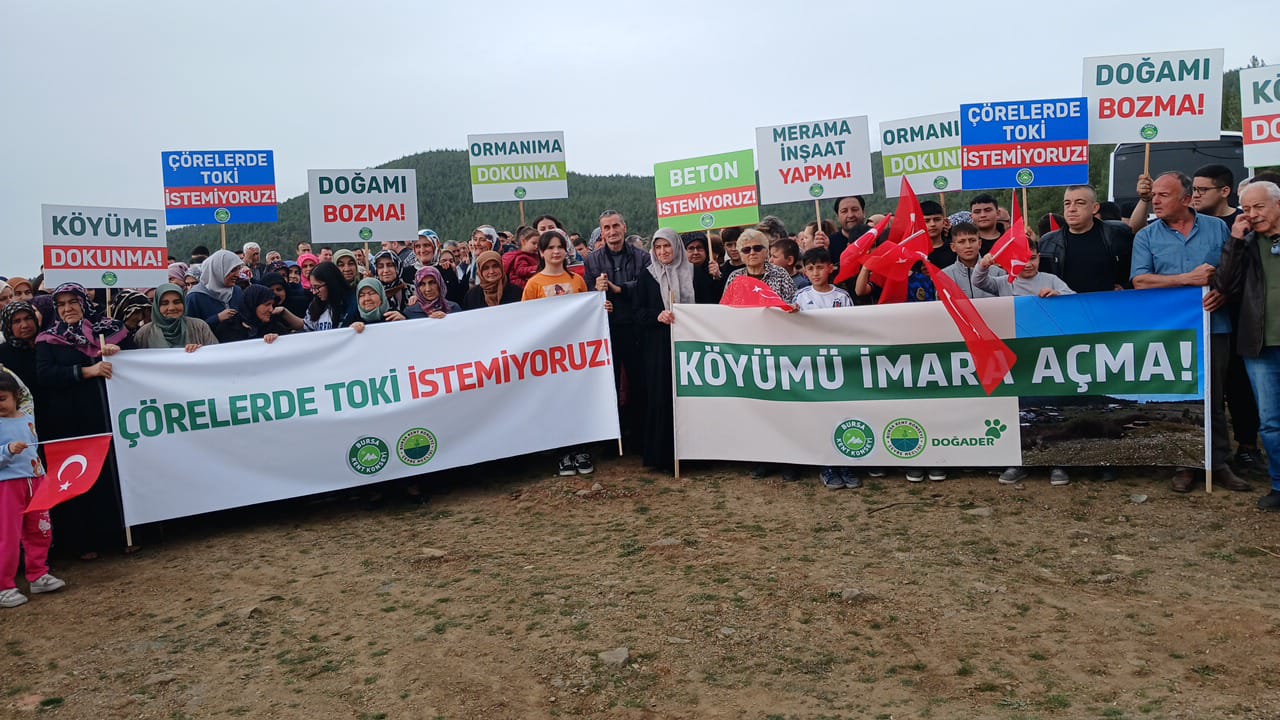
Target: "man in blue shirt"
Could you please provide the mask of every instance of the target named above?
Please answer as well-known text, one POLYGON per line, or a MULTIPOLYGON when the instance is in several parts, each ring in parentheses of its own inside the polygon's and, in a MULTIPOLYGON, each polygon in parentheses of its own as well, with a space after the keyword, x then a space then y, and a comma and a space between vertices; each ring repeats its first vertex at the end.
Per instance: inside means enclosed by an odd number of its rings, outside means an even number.
MULTIPOLYGON (((1196 213, 1191 207, 1192 182, 1190 177, 1176 171, 1162 174, 1152 183, 1152 203, 1157 219, 1139 232, 1134 241, 1131 278, 1135 289, 1191 286, 1212 288, 1204 299, 1204 308, 1211 313, 1211 380, 1210 401, 1212 424, 1211 466, 1216 484, 1234 491, 1251 491, 1251 485, 1234 474, 1227 464, 1230 448, 1229 428, 1226 421, 1223 388, 1229 348, 1230 320, 1225 309, 1226 297, 1215 288, 1216 270, 1230 231, 1221 219, 1196 213)), ((1180 467, 1175 470, 1171 487, 1175 492, 1188 493, 1195 481, 1191 468, 1180 467)))

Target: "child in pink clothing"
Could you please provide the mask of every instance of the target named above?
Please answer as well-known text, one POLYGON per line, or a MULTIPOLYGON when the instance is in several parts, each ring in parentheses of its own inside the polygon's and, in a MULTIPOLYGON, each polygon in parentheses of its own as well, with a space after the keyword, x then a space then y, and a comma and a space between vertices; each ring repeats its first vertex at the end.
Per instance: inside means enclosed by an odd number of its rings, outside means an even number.
POLYGON ((15 581, 21 552, 25 550, 25 570, 32 594, 51 592, 64 586, 65 582, 49 574, 47 560, 52 538, 49 512, 23 513, 44 474, 36 449, 37 441, 33 418, 19 410, 25 389, 6 372, 0 372, 0 608, 16 607, 27 602, 27 598, 17 589, 15 581))

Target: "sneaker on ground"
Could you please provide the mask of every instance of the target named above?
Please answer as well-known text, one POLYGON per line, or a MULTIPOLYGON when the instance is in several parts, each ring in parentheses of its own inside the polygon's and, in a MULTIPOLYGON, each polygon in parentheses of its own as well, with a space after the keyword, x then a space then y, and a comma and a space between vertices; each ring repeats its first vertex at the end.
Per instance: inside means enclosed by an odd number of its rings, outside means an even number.
POLYGON ((867 476, 873 478, 881 478, 885 477, 887 473, 884 469, 880 468, 871 468, 866 471, 867 476))
POLYGON ((1266 470, 1266 465, 1263 463, 1259 449, 1240 446, 1237 451, 1232 462, 1238 471, 1245 472, 1258 472, 1266 470))
POLYGON ((838 470, 832 467, 823 467, 820 472, 820 477, 823 484, 827 489, 834 490, 842 489, 845 487, 843 478, 838 470))
POLYGON ((840 474, 845 488, 854 489, 862 487, 862 481, 852 468, 840 468, 840 474))
POLYGON ((928 470, 927 476, 930 481, 937 482, 941 482, 947 480, 947 471, 943 468, 932 468, 928 470))
POLYGON ((907 481, 913 483, 923 482, 925 478, 925 473, 922 469, 915 468, 905 470, 905 472, 907 481))
POLYGON ((30 583, 30 593, 37 594, 51 592, 61 589, 66 585, 65 581, 46 573, 30 583))
POLYGON ((15 588, 0 591, 0 608, 12 608, 17 607, 28 602, 28 598, 15 588))
POLYGON ((998 482, 1001 484, 1015 484, 1025 479, 1029 473, 1022 467, 1009 467, 999 475, 998 482))
POLYGON ((591 455, 585 452, 580 452, 573 456, 573 467, 578 474, 583 475, 591 474, 594 470, 591 455))
POLYGON ((1064 486, 1070 484, 1070 479, 1068 474, 1063 467, 1055 467, 1051 469, 1049 478, 1051 486, 1064 486))
POLYGON ((574 459, 572 454, 566 454, 560 459, 558 472, 560 476, 571 476, 577 474, 574 459))

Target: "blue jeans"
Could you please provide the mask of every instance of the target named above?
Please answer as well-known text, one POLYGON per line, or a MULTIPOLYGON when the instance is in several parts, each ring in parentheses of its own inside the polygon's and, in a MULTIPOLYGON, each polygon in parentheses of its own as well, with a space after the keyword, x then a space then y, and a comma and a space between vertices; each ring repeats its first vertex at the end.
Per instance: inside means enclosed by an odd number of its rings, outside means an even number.
POLYGON ((1263 447, 1268 457, 1272 491, 1280 491, 1280 346, 1268 346, 1263 348, 1259 356, 1255 358, 1244 357, 1246 371, 1251 381, 1258 406, 1260 422, 1260 435, 1263 447))

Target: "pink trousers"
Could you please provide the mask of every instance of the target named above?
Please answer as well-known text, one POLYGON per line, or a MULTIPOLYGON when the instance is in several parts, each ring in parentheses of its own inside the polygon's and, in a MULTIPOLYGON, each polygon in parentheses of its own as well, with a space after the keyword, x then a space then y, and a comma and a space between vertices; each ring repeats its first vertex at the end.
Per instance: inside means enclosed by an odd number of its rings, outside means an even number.
POLYGON ((27 514, 23 513, 31 498, 34 490, 44 478, 0 480, 0 590, 16 588, 15 580, 19 565, 20 551, 25 550, 26 577, 30 582, 48 573, 47 559, 52 541, 51 523, 48 511, 27 514))

